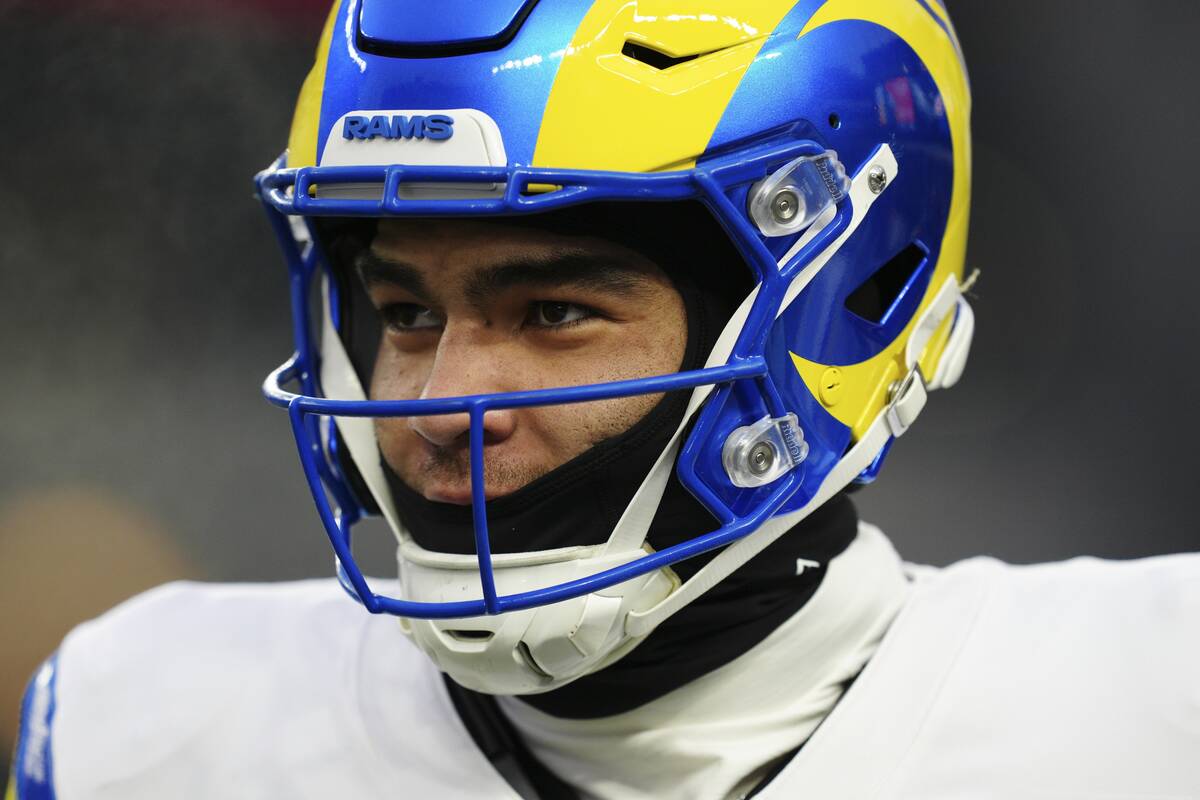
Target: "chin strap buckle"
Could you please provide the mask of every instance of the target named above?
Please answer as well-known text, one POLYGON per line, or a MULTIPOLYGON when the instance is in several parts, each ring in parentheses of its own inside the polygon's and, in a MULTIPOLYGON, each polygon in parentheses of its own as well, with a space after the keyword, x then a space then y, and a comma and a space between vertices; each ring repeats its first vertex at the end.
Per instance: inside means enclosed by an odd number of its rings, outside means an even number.
POLYGON ((926 381, 918 365, 914 365, 903 379, 893 384, 889 392, 889 404, 885 413, 886 422, 893 436, 898 438, 906 432, 924 408, 928 397, 926 381))

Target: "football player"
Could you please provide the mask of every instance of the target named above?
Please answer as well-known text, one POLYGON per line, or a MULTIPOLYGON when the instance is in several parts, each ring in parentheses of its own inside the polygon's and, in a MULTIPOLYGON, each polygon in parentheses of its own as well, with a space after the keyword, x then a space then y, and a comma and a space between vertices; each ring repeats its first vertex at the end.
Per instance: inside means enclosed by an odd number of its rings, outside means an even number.
POLYGON ((974 327, 964 263, 970 190, 969 86, 958 41, 940 0, 490 0, 338 0, 299 98, 287 150, 255 183, 289 266, 296 354, 267 378, 265 396, 289 414, 305 476, 336 557, 337 580, 254 586, 167 585, 75 630, 34 678, 24 703, 13 790, 16 798, 727 798, 1200 797, 1200 557, 1180 556, 1117 564, 1091 560, 1018 568, 978 558, 941 570, 905 566, 880 530, 858 520, 848 493, 876 477, 894 441, 915 424, 932 391, 952 387, 963 372, 974 327), (358 522, 379 515, 396 537, 399 580, 367 579, 355 558, 352 535, 358 522))

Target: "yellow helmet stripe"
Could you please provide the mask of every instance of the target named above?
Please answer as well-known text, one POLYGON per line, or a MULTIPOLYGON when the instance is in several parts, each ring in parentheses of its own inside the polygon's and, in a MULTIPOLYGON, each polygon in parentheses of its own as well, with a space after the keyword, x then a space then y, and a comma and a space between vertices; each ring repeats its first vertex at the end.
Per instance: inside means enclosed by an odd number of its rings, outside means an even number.
POLYGON ((595 0, 564 53, 544 112, 533 159, 533 165, 642 172, 690 168, 706 147, 737 86, 771 32, 795 4, 795 0, 715 0, 705 4, 704 13, 681 14, 670 0, 595 0), (621 54, 627 40, 675 57, 700 56, 663 70, 621 54))
MULTIPOLYGON (((851 365, 824 365, 791 354, 796 367, 815 397, 822 398, 822 384, 830 379, 829 366, 837 366, 838 391, 832 394, 826 386, 825 397, 836 397, 836 402, 822 402, 830 414, 851 428, 857 441, 887 402, 887 385, 903 376, 906 369, 905 347, 917 320, 950 274, 962 279, 969 214, 971 152, 968 126, 970 98, 956 43, 917 0, 828 0, 807 23, 800 36, 829 23, 846 20, 861 20, 878 24, 897 34, 909 44, 929 70, 941 94, 950 131, 953 154, 953 186, 948 221, 938 261, 920 305, 909 324, 887 348, 868 360, 851 365)), ((933 375, 948 338, 953 319, 948 319, 929 341, 918 360, 926 377, 933 375)))
POLYGON ((942 22, 952 40, 959 55, 960 61, 965 65, 962 48, 953 24, 948 15, 940 0, 928 0, 928 5, 939 18, 942 22))
POLYGON ((336 0, 326 20, 317 48, 314 65, 302 85, 295 110, 288 143, 288 167, 315 166, 317 159, 317 145, 323 93, 333 29, 341 4, 340 0, 336 0))

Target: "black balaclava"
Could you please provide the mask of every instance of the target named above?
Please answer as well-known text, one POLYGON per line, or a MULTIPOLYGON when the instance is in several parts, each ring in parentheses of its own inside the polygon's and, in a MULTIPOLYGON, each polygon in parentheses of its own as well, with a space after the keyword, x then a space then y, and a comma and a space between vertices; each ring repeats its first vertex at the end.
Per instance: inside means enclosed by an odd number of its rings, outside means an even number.
MULTIPOLYGON (((857 532, 857 515, 849 497, 838 495, 716 586, 663 622, 645 641, 618 662, 551 692, 520 697, 531 706, 557 717, 596 718, 631 710, 724 665, 756 645, 809 600, 823 579, 827 562, 848 547, 857 532), (814 560, 823 566, 797 571, 798 559, 814 560)), ((491 546, 497 554, 603 543, 679 425, 692 390, 671 392, 627 431, 603 442, 517 491, 486 503, 491 546)), ((750 290, 750 278, 741 258, 702 206, 678 204, 589 205, 525 220, 506 217, 504 224, 529 224, 568 234, 599 236, 646 255, 668 274, 683 298, 688 320, 688 338, 681 370, 702 368, 726 322, 750 290)), ((401 522, 420 546, 434 551, 474 554, 472 507, 431 502, 406 486, 384 462, 384 469, 401 522)), ((646 537, 657 551, 718 528, 718 522, 681 484, 673 471, 646 537)), ((369 384, 380 328, 357 280, 342 281, 342 336, 365 386, 369 384)), ((672 565, 685 582, 715 555, 709 553, 672 565)), ((335 262, 347 262, 345 245, 335 248, 335 262)), ((365 244, 359 228, 352 251, 365 244)))

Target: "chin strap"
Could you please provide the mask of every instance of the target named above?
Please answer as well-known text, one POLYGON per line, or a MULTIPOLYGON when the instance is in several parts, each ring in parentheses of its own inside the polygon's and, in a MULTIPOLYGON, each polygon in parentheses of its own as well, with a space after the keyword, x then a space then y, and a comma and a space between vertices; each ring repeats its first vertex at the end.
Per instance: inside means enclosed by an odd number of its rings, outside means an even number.
MULTIPOLYGON (((904 434, 925 408, 929 389, 951 387, 961 376, 974 331, 973 315, 956 277, 951 274, 919 319, 906 349, 907 374, 894 387, 888 404, 879 414, 863 436, 832 469, 813 498, 802 508, 770 519, 753 533, 729 545, 676 591, 648 611, 631 613, 626 620, 626 634, 635 638, 646 636, 665 620, 719 583, 830 499, 870 465, 890 439, 904 434), (926 382, 917 361, 932 335, 952 312, 956 312, 954 326, 932 381, 926 382)), ((974 274, 965 286, 974 281, 974 274)))

